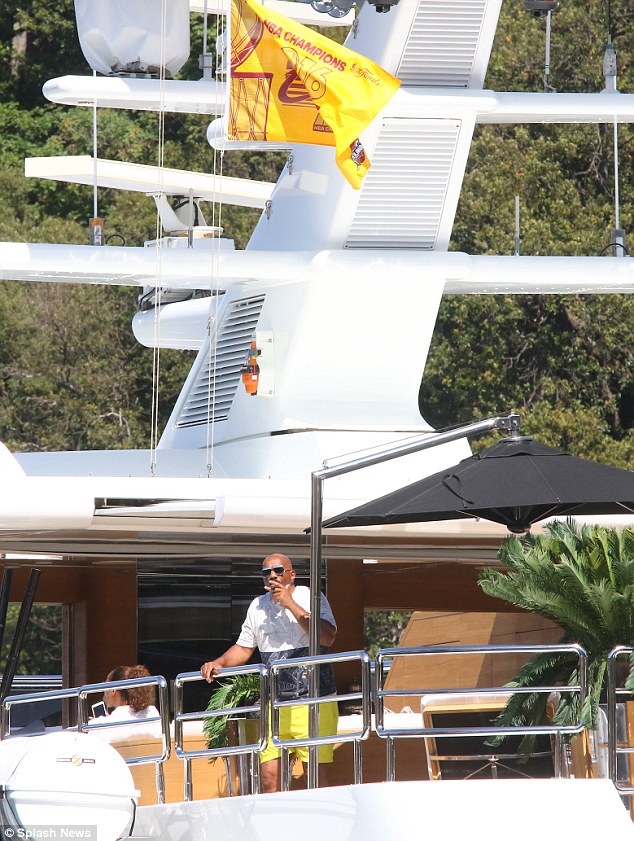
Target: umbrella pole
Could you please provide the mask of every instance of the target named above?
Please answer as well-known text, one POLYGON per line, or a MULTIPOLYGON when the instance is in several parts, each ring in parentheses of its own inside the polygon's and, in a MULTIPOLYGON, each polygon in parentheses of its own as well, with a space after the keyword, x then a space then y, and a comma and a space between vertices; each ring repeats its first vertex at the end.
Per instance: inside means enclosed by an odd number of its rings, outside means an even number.
MULTIPOLYGON (((396 444, 383 450, 329 467, 325 461, 324 468, 311 474, 310 576, 309 656, 314 657, 320 654, 322 552, 323 484, 326 479, 341 475, 460 439, 477 435, 496 429, 507 434, 515 435, 519 433, 519 416, 515 412, 457 427, 443 432, 432 432, 400 444, 396 444)), ((318 745, 309 746, 308 787, 315 788, 318 784, 318 745)), ((312 738, 318 735, 318 704, 311 704, 309 712, 309 734, 312 738)), ((318 669, 312 665, 309 676, 309 696, 315 699, 319 693, 318 669)))

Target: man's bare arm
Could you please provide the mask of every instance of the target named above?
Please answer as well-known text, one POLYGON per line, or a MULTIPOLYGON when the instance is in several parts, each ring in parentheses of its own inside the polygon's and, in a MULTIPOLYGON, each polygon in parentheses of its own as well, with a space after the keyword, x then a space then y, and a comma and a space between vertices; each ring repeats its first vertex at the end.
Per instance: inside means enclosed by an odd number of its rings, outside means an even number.
POLYGON ((253 653, 254 649, 235 644, 215 660, 204 663, 200 670, 202 677, 208 682, 212 682, 214 679, 223 669, 246 664, 249 660, 253 653))

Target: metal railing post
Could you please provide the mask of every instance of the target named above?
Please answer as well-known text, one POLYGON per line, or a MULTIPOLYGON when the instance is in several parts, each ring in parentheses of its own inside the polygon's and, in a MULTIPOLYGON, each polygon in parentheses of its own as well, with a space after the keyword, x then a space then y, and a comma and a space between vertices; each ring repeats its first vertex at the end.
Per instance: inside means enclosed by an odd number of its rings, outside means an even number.
POLYGON ((192 770, 191 761, 188 756, 183 756, 184 766, 184 800, 187 802, 193 800, 193 791, 192 770))
POLYGON ((630 658, 634 651, 634 647, 622 645, 614 648, 608 655, 607 680, 607 723, 608 773, 619 794, 630 796, 629 808, 633 804, 634 786, 630 771, 634 756, 634 747, 631 743, 631 724, 628 720, 628 702, 634 698, 634 692, 620 683, 617 665, 618 658, 626 655, 630 658), (623 758, 625 764, 620 767, 619 758, 623 758))
MULTIPOLYGON (((339 653, 273 661, 269 663, 271 700, 271 719, 272 745, 282 751, 282 787, 285 783, 284 779, 285 769, 284 752, 296 747, 313 747, 317 752, 320 745, 327 744, 362 741, 368 737, 371 726, 370 687, 370 660, 365 650, 339 653), (277 674, 293 664, 294 668, 317 668, 321 665, 358 661, 361 668, 361 691, 340 695, 326 696, 312 695, 291 700, 282 700, 277 697, 277 674), (314 709, 317 717, 319 716, 319 705, 325 703, 338 703, 350 700, 362 700, 362 725, 360 730, 349 733, 330 736, 311 735, 310 730, 306 738, 282 739, 280 735, 280 711, 284 708, 290 708, 301 705, 308 705, 309 711, 314 709)), ((355 779, 361 778, 361 756, 360 751, 354 754, 359 765, 355 769, 355 779)))
POLYGON ((280 764, 281 762, 281 789, 286 792, 290 790, 291 776, 292 776, 290 764, 290 753, 288 748, 283 747, 281 750, 280 764))
MULTIPOLYGON (((320 651, 322 548, 323 498, 323 482, 328 479, 391 460, 495 429, 516 433, 519 429, 519 416, 512 412, 505 415, 496 416, 449 430, 429 433, 353 459, 329 467, 328 462, 324 462, 324 468, 311 474, 310 572, 309 656, 316 657, 320 651)), ((310 745, 309 752, 308 788, 313 788, 318 786, 318 746, 310 745)), ((309 734, 312 739, 318 735, 318 719, 317 710, 311 707, 309 711, 309 734)), ((314 665, 309 673, 309 694, 314 698, 318 692, 318 679, 314 665)))
POLYGON ((615 649, 608 655, 607 680, 607 708, 608 730, 608 772, 611 779, 616 786, 617 783, 617 730, 616 699, 617 695, 616 688, 616 660, 620 649, 615 649))
POLYGON ((157 762, 155 768, 155 783, 157 794, 157 800, 159 804, 165 804, 165 785, 164 768, 162 762, 157 762))
POLYGON ((361 742, 356 739, 353 743, 353 757, 354 779, 354 784, 361 784, 363 781, 363 762, 362 757, 361 742))

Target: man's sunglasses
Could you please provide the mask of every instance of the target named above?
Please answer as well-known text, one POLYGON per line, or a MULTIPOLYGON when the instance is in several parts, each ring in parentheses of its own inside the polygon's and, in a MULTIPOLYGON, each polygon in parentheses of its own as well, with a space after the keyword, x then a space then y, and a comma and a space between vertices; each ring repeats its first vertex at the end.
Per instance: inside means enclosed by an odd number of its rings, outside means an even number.
POLYGON ((282 565, 276 565, 271 567, 266 568, 262 568, 261 572, 264 579, 269 579, 271 572, 275 572, 278 576, 282 576, 286 570, 282 565))

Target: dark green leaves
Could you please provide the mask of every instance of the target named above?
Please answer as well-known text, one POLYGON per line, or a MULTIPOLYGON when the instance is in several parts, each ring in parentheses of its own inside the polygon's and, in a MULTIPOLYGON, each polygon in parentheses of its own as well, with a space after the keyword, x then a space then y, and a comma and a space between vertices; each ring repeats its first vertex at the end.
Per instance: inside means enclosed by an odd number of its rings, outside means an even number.
MULTIPOLYGON (((250 705, 258 697, 260 686, 259 676, 254 674, 238 675, 217 682, 217 687, 212 694, 206 710, 233 709, 237 707, 250 705)), ((206 719, 203 726, 203 730, 209 749, 224 747, 228 746, 227 722, 229 714, 206 719)))
MULTIPOLYGON (((588 702, 583 712, 585 722, 589 727, 594 721, 604 681, 608 654, 616 645, 634 645, 634 529, 619 530, 592 526, 577 527, 570 522, 559 521, 546 525, 544 534, 506 540, 499 552, 499 558, 505 566, 504 570, 487 569, 482 572, 478 583, 487 594, 554 621, 562 628, 561 642, 580 644, 588 653, 588 702)), ((512 685, 529 686, 560 684, 564 686, 578 683, 576 664, 569 656, 548 654, 538 656, 521 668, 512 685)), ((500 723, 543 723, 545 706, 534 695, 514 696, 500 718, 500 723)), ((558 722, 565 724, 575 723, 579 714, 575 700, 568 699, 558 712, 558 722)))

